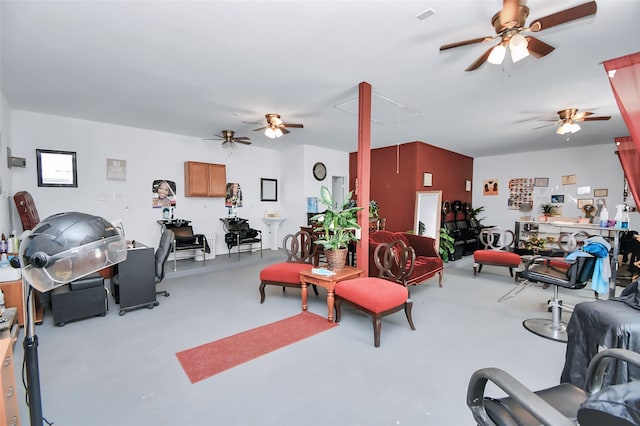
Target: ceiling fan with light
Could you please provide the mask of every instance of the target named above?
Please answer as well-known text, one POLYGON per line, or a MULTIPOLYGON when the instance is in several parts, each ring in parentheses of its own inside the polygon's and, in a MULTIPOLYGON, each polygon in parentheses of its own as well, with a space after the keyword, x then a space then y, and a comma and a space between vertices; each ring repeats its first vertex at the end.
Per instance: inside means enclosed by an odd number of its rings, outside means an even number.
POLYGON ((538 128, 554 125, 558 125, 559 126, 555 133, 562 135, 577 133, 582 128, 576 123, 587 121, 603 121, 611 119, 611 116, 593 116, 594 112, 579 112, 578 108, 567 108, 556 112, 559 116, 559 120, 548 120, 550 121, 554 121, 554 123, 539 127, 538 128))
POLYGON ((215 140, 222 141, 223 146, 228 143, 231 147, 235 143, 239 143, 249 145, 251 144, 250 138, 246 137, 235 137, 235 132, 232 130, 223 130, 221 135, 213 135, 217 138, 206 138, 202 140, 215 140))
POLYGON ((503 8, 493 16, 491 21, 497 35, 483 37, 442 45, 440 51, 472 44, 491 41, 495 39, 500 39, 500 43, 490 48, 464 71, 472 71, 478 68, 485 62, 496 64, 502 64, 508 47, 510 51, 512 60, 514 63, 530 55, 540 59, 553 51, 554 47, 547 44, 532 36, 523 36, 521 32, 538 32, 562 24, 589 16, 594 15, 597 10, 596 1, 591 1, 535 20, 526 28, 525 22, 529 14, 529 8, 526 4, 526 0, 503 0, 503 8))
MULTIPOLYGON (((263 126, 253 130, 254 131, 258 131, 266 128, 265 135, 271 139, 278 138, 286 134, 291 133, 286 128, 303 128, 303 124, 284 123, 281 118, 280 114, 273 113, 269 113, 265 115, 266 119, 266 123, 264 123, 263 126)), ((263 123, 255 123, 257 124, 261 124, 263 123)))

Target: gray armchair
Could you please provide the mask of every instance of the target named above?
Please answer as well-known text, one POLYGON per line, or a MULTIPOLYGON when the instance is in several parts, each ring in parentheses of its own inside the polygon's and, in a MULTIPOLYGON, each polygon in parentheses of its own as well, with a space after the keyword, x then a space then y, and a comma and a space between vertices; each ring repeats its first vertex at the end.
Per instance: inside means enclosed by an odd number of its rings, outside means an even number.
POLYGON ((619 360, 640 368, 640 354, 624 349, 609 349, 599 352, 589 364, 586 391, 570 383, 564 383, 542 390, 534 392, 506 372, 498 368, 486 368, 478 370, 471 376, 467 390, 467 403, 477 424, 481 426, 498 425, 517 425, 521 426, 538 425, 566 426, 578 424, 582 426, 631 426, 640 424, 640 382, 634 381, 603 387, 603 381, 613 361, 619 360), (497 399, 485 396, 485 386, 490 381, 497 386, 509 396, 497 399))

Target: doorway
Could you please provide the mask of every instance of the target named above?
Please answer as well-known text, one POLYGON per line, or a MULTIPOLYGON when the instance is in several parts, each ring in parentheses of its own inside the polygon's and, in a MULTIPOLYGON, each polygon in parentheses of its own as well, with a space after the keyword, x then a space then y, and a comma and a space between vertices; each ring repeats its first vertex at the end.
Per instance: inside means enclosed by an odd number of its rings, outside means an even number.
POLYGON ((332 207, 336 208, 340 207, 344 201, 345 195, 345 178, 342 176, 332 176, 332 187, 331 191, 335 205, 332 207))

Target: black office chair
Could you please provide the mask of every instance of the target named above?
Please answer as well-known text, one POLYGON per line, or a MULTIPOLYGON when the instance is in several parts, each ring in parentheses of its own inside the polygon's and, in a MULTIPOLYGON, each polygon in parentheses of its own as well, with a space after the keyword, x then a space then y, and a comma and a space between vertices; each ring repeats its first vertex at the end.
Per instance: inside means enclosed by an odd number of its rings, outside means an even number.
POLYGON ((527 262, 524 271, 520 271, 520 277, 525 279, 526 283, 537 282, 554 286, 554 296, 549 302, 552 314, 552 319, 537 318, 524 320, 523 326, 528 330, 539 336, 562 342, 567 342, 566 323, 561 321, 561 309, 571 310, 570 305, 563 305, 558 296, 559 287, 570 289, 583 289, 592 277, 596 261, 595 257, 577 257, 574 262, 567 262, 560 258, 554 258, 537 256, 527 262))
POLYGON ((581 426, 625 426, 640 425, 640 381, 633 381, 603 387, 603 380, 608 371, 609 366, 621 361, 640 367, 640 354, 626 349, 608 349, 598 353, 589 364, 586 386, 584 390, 570 383, 564 383, 542 390, 534 392, 500 368, 486 368, 478 370, 471 376, 467 390, 467 404, 479 426, 497 425, 502 426, 524 426, 541 425, 566 426, 579 424, 581 426), (485 387, 489 380, 509 396, 497 399, 485 396, 485 387))
MULTIPOLYGON (((173 232, 167 229, 162 233, 159 245, 155 252, 155 270, 156 284, 161 282, 163 279, 165 274, 164 269, 166 261, 172 249, 173 242, 175 237, 173 232)), ((170 295, 168 291, 157 291, 155 295, 164 295, 166 298, 170 295)))

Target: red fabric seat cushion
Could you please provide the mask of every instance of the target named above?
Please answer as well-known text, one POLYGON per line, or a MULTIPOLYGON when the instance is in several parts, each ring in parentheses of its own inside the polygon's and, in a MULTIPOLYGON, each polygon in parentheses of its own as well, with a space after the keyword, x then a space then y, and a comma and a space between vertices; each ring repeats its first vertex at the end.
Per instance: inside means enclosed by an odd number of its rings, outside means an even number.
POLYGON ((509 267, 515 267, 519 266, 521 262, 521 258, 518 254, 510 252, 494 250, 476 250, 473 255, 474 257, 474 262, 479 263, 484 263, 497 265, 501 265, 509 267))
POLYGON ((308 263, 290 262, 283 262, 279 263, 273 264, 262 269, 260 273, 260 281, 270 281, 294 284, 300 284, 300 272, 311 270, 312 265, 308 263))
POLYGON ((407 301, 409 294, 407 289, 403 286, 384 279, 372 277, 364 277, 338 282, 335 288, 335 295, 352 302, 366 309, 375 313, 379 313, 403 304, 407 301))

